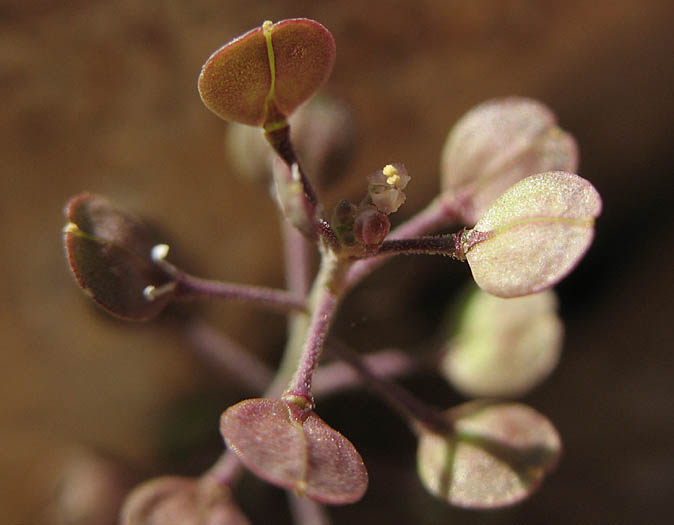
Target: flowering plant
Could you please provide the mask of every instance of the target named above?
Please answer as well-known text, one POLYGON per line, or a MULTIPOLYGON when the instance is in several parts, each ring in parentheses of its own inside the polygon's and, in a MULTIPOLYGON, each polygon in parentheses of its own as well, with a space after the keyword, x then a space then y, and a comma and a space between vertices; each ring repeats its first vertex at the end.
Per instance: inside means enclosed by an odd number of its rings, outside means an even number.
POLYGON ((363 382, 401 413, 418 439, 418 477, 431 494, 453 505, 470 508, 495 508, 519 502, 534 491, 559 458, 561 440, 552 423, 534 409, 512 400, 537 385, 552 371, 558 359, 562 329, 551 288, 574 268, 591 244, 602 201, 591 183, 575 174, 579 157, 573 137, 559 128, 552 112, 540 103, 523 97, 491 100, 469 111, 451 130, 442 153, 440 193, 419 213, 393 229, 390 218, 404 203, 415 176, 400 162, 388 162, 366 177, 366 189, 358 202, 340 201, 330 214, 323 209, 311 170, 335 171, 352 143, 344 108, 331 101, 312 97, 330 75, 336 54, 333 36, 319 23, 304 18, 265 23, 215 51, 203 66, 197 86, 204 104, 219 117, 232 122, 229 145, 247 144, 239 151, 242 169, 269 179, 285 223, 287 291, 194 277, 170 261, 169 246, 138 219, 99 195, 86 193, 73 197, 66 206, 65 248, 72 272, 85 292, 114 316, 140 321, 155 318, 172 302, 209 296, 245 301, 288 314, 288 342, 279 369, 274 372, 200 323, 187 324, 194 347, 218 347, 207 355, 232 371, 262 396, 235 403, 223 412, 219 427, 227 450, 200 478, 168 476, 143 484, 129 495, 122 511, 123 524, 180 523, 240 524, 249 522, 235 504, 230 491, 244 468, 266 481, 289 491, 299 517, 325 512, 321 505, 352 504, 362 498, 369 482, 365 463, 352 443, 318 415, 318 398, 363 382), (346 294, 390 257, 401 254, 443 255, 467 263, 477 286, 469 292, 433 365, 459 391, 476 400, 441 411, 419 400, 393 380, 429 361, 396 350, 363 356, 340 340, 330 329, 346 294), (308 249, 314 245, 320 254, 320 267, 313 279, 309 276, 308 249), (323 350, 330 352, 337 362, 321 366, 323 350), (434 234, 454 226, 454 233, 434 234))

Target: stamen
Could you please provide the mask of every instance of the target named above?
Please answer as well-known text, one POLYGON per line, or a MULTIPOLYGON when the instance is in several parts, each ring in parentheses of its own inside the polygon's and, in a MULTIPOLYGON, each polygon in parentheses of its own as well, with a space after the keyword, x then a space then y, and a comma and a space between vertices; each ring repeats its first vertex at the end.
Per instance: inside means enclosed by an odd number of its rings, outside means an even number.
POLYGON ((384 167, 382 171, 383 175, 387 177, 386 181, 388 185, 394 186, 400 183, 401 179, 399 175, 398 169, 394 166, 389 164, 384 167))
POLYGON ((161 297, 174 292, 176 285, 176 283, 172 281, 163 285, 157 288, 153 285, 146 286, 143 290, 143 295, 147 301, 151 302, 161 297))
POLYGON ((170 247, 166 244, 157 244, 152 248, 151 253, 151 257, 153 261, 157 262, 165 260, 165 259, 169 252, 170 247))

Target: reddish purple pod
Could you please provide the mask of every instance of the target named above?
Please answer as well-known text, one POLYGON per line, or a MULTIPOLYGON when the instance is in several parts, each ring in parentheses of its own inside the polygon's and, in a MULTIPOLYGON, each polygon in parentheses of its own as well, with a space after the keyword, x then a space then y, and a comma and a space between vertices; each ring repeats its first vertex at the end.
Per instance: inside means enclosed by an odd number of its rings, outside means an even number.
POLYGON ((173 476, 166 476, 147 481, 134 489, 127 497, 120 514, 120 525, 250 525, 250 521, 238 508, 232 498, 228 487, 220 485, 210 477, 192 478, 173 476))
POLYGON ((327 424, 312 411, 305 411, 295 404, 278 399, 247 399, 231 407, 222 414, 220 429, 227 445, 234 452, 247 468, 266 481, 284 488, 290 489, 322 503, 337 505, 357 502, 364 495, 368 482, 368 475, 361 457, 351 442, 327 424))
POLYGON ((105 197, 89 193, 82 193, 72 198, 66 205, 65 214, 69 222, 64 229, 64 242, 68 263, 77 282, 84 292, 111 314, 129 320, 143 321, 157 316, 171 299, 171 294, 160 295, 155 300, 148 300, 142 291, 148 286, 160 287, 170 282, 171 278, 151 259, 151 250, 159 241, 154 235, 140 220, 117 207, 105 197))
POLYGON ((328 30, 316 21, 302 18, 296 18, 273 23, 268 21, 227 44, 212 54, 203 66, 198 82, 199 93, 205 105, 221 118, 250 125, 267 127, 284 121, 299 105, 307 100, 328 78, 332 70, 336 56, 334 39, 328 30))

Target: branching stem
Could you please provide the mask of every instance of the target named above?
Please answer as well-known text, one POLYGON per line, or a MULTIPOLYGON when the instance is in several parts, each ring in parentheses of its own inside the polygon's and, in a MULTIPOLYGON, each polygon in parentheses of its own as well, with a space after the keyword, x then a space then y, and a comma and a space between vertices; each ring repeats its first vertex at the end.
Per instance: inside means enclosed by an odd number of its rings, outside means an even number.
MULTIPOLYGON (((456 222, 460 215, 459 209, 441 196, 434 200, 424 209, 396 228, 387 236, 387 240, 393 240, 411 238, 431 233, 456 222)), ((348 271, 345 281, 345 286, 347 290, 352 288, 387 260, 394 254, 390 253, 377 257, 372 257, 355 262, 348 271)))
MULTIPOLYGON (((367 368, 380 377, 385 378, 397 377, 410 374, 429 365, 424 359, 415 358, 404 352, 392 349, 379 351, 362 356, 362 360, 367 368)), ((351 366, 341 360, 338 360, 329 364, 320 366, 314 374, 312 390, 316 397, 326 396, 364 384, 362 378, 351 366)), ((331 337, 326 346, 326 350, 330 354, 332 342, 331 337)))
POLYGON ((303 311, 306 307, 305 300, 293 293, 284 290, 248 285, 237 284, 201 278, 181 272, 176 275, 175 299, 203 297, 217 297, 251 303, 284 312, 293 311, 303 311))
POLYGON ((185 299, 201 297, 216 297, 252 303, 279 311, 285 312, 294 311, 306 311, 306 302, 303 296, 283 290, 250 285, 245 285, 201 278, 189 274, 181 270, 165 259, 169 249, 167 245, 160 244, 152 248, 152 260, 174 280, 166 285, 157 289, 149 285, 143 292, 149 300, 153 300, 164 293, 171 293, 174 299, 185 299))
POLYGON ((273 371, 261 361, 251 352, 224 334, 216 330, 203 321, 198 319, 189 322, 184 326, 182 334, 186 341, 196 354, 209 364, 224 372, 227 377, 234 378, 255 393, 262 392, 269 386, 274 376, 273 371))
POLYGON ((418 237, 407 239, 401 239, 385 240, 380 247, 376 255, 417 254, 442 255, 461 260, 465 259, 462 253, 462 249, 460 245, 460 234, 448 234, 450 235, 418 237))
POLYGON ((284 246, 285 274, 287 288, 289 292, 294 294, 299 297, 306 297, 310 289, 310 265, 309 244, 307 239, 294 227, 286 220, 282 217, 281 224, 284 246))
POLYGON ((420 425, 438 433, 447 434, 452 431, 452 425, 442 412, 428 405, 415 397, 408 391, 397 384, 383 378, 370 369, 356 352, 342 343, 336 342, 330 347, 337 355, 352 367, 359 374, 366 384, 394 409, 402 414, 406 418, 413 428, 420 425))
POLYGON ((211 468, 202 475, 204 477, 210 477, 214 479, 218 485, 231 487, 238 479, 242 473, 244 469, 243 465, 232 451, 227 449, 211 467, 211 468))
POLYGON ((265 131, 265 137, 274 150, 283 160, 289 168, 296 164, 304 194, 309 204, 313 209, 315 217, 314 227, 316 234, 320 236, 333 251, 339 250, 339 245, 337 236, 328 222, 318 216, 318 211, 320 208, 317 195, 309 179, 304 171, 294 150, 290 137, 290 126, 286 126, 276 129, 265 131))

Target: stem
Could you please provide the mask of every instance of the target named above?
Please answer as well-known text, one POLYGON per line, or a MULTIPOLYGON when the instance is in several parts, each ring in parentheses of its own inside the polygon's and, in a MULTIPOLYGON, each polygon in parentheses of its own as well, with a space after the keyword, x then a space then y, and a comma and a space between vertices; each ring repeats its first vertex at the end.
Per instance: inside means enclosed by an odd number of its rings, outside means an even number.
MULTIPOLYGON (((460 216, 459 211, 452 203, 440 196, 435 199, 424 209, 415 215, 406 222, 401 224, 387 236, 388 240, 409 238, 430 233, 456 222, 460 216)), ((392 254, 387 254, 380 257, 374 257, 357 261, 351 267, 345 279, 345 287, 348 291, 392 256, 392 254)))
POLYGON ((309 252, 307 239, 294 227, 284 218, 281 220, 282 228, 282 233, 284 241, 284 249, 285 271, 286 282, 289 292, 298 297, 305 297, 309 294, 310 283, 309 252))
POLYGON ((290 311, 304 311, 306 307, 305 300, 293 293, 281 290, 250 285, 244 285, 196 277, 181 270, 165 259, 169 249, 168 245, 158 244, 152 248, 151 257, 154 262, 174 280, 158 289, 148 285, 143 292, 147 299, 151 301, 167 293, 172 294, 174 299, 189 298, 202 296, 211 297, 218 297, 252 303, 285 312, 290 311))
POLYGON ((293 147, 290 137, 290 128, 289 125, 270 131, 265 131, 265 137, 276 152, 290 168, 294 164, 298 164, 300 179, 305 195, 309 201, 314 207, 318 207, 318 199, 315 191, 301 166, 293 147))
MULTIPOLYGON (((315 373, 313 383, 313 392, 316 397, 326 396, 350 388, 363 384, 361 376, 349 365, 342 361, 337 361, 318 368, 315 373)), ((414 359, 404 352, 397 350, 384 350, 360 357, 366 367, 379 377, 388 378, 411 374, 426 364, 420 360, 414 359)), ((332 343, 328 343, 326 349, 330 353, 332 343)))
POLYGON ((228 376, 236 379, 255 392, 262 392, 268 387, 273 379, 274 374, 267 366, 235 341, 220 333, 201 320, 195 320, 184 326, 183 336, 194 351, 212 365, 225 372, 228 376))
POLYGON ((238 459, 235 454, 228 449, 218 459, 202 476, 205 477, 210 477, 214 479, 218 485, 225 486, 231 486, 237 481, 244 469, 243 465, 238 459))
POLYGON ((449 256, 456 259, 465 260, 461 244, 461 238, 460 234, 448 234, 450 235, 421 237, 406 239, 385 240, 379 248, 375 256, 384 255, 411 254, 424 254, 449 256))
POLYGON ((310 318, 308 312, 295 312, 289 316, 288 336, 282 358, 273 382, 265 392, 265 397, 277 397, 281 395, 286 388, 296 369, 298 362, 302 355, 303 345, 309 326, 310 318))
POLYGON ((313 373, 317 366, 322 351, 323 345, 332 322, 337 305, 338 300, 336 296, 330 293, 326 293, 318 304, 311 321, 310 328, 306 339, 304 353, 293 380, 293 384, 287 393, 307 398, 311 400, 311 388, 313 373))
POLYGON ((383 379, 367 366, 356 352, 342 343, 337 343, 330 349, 334 349, 337 354, 357 372, 368 386, 378 394, 393 408, 402 414, 413 427, 420 425, 432 431, 442 434, 446 434, 452 431, 453 425, 442 412, 426 404, 397 384, 383 379))
POLYGON ((330 525, 331 521, 324 506, 313 500, 307 497, 299 496, 295 491, 287 491, 287 495, 294 525, 330 525))
POLYGON ((285 126, 265 131, 265 137, 274 150, 292 170, 292 165, 296 165, 304 194, 311 208, 314 215, 314 230, 327 244, 333 251, 337 251, 339 247, 338 237, 328 222, 318 216, 317 210, 320 208, 317 195, 309 179, 304 171, 294 150, 290 137, 290 129, 289 124, 285 126))
POLYGON ((326 250, 323 254, 320 270, 316 278, 310 302, 311 314, 304 341, 302 353, 295 373, 284 395, 304 399, 309 405, 313 407, 313 398, 311 392, 313 373, 318 365, 323 346, 336 312, 342 293, 342 283, 349 261, 340 260, 333 251, 326 250))
POLYGON ((181 272, 176 275, 175 299, 201 297, 217 297, 251 303, 283 312, 294 311, 303 311, 306 307, 305 300, 296 294, 283 290, 250 285, 244 285, 201 278, 181 272))

